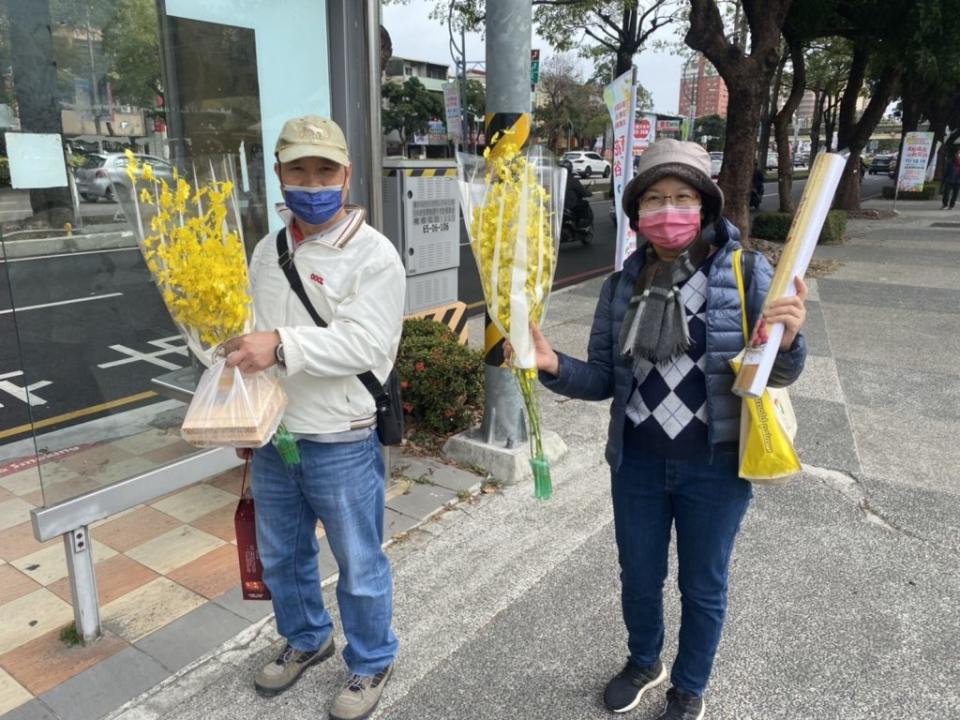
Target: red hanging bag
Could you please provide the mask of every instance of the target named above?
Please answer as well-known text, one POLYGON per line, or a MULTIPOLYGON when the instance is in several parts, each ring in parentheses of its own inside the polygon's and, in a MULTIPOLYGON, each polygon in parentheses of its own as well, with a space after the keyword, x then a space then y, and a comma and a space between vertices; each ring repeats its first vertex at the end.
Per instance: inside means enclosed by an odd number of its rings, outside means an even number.
POLYGON ((258 551, 256 533, 254 499, 245 484, 249 462, 249 458, 244 465, 240 499, 235 514, 235 529, 240 569, 242 595, 244 600, 271 600, 271 593, 263 581, 263 568, 258 551))

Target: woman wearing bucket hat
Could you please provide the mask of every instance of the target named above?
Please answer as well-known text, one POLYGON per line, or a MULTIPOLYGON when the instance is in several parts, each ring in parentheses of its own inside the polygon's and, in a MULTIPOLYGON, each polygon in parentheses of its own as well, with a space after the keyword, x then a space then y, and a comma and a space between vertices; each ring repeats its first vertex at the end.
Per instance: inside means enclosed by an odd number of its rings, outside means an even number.
MULTIPOLYGON (((645 692, 663 683, 668 676, 660 657, 664 639, 663 588, 667 573, 671 528, 675 526, 682 611, 677 652, 662 720, 699 720, 705 716, 704 694, 721 634, 727 602, 728 569, 734 541, 752 495, 750 484, 737 476, 741 400, 730 392, 734 378, 728 363, 742 348, 741 307, 732 263, 734 251, 740 247, 738 230, 722 216, 724 194, 710 178, 710 155, 696 143, 663 139, 648 147, 623 195, 623 208, 638 237, 638 248, 603 285, 595 313, 585 362, 554 351, 539 329, 533 328, 541 379, 547 388, 569 397, 587 400, 613 399, 605 457, 612 469, 612 497, 622 585, 622 612, 628 635, 628 663, 605 685, 604 704, 615 713, 636 708, 645 692)), ((763 305, 773 270, 762 254, 745 254, 748 318, 752 321, 763 311, 769 323, 784 323, 785 335, 769 384, 786 387, 800 375, 807 351, 802 333, 806 285, 797 277, 797 297, 774 302, 764 312, 763 305)))

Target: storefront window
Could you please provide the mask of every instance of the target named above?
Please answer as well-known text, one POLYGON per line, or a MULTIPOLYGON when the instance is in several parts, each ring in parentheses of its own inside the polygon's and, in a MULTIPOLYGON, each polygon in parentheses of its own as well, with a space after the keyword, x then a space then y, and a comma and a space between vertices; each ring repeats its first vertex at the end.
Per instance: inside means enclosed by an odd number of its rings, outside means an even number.
POLYGON ((0 3, 0 326, 5 341, 0 346, 0 490, 32 506, 49 505, 145 472, 196 452, 178 437, 185 405, 156 380, 172 374, 189 375, 194 362, 174 327, 144 263, 122 203, 127 184, 123 151, 130 149, 161 178, 211 168, 235 178, 247 249, 278 222, 272 206, 281 199, 273 174, 272 145, 285 118, 296 114, 329 112, 329 74, 326 65, 325 3, 312 0, 291 1, 280 16, 275 3, 258 0, 237 3, 215 0, 32 0, 0 3))

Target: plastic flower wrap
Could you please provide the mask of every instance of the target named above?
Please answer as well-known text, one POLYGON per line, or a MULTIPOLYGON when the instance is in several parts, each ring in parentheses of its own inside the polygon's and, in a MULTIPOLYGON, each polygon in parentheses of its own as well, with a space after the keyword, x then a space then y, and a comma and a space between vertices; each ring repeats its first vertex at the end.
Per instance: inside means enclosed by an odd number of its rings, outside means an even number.
POLYGON ((536 497, 547 500, 552 494, 549 465, 543 450, 540 413, 536 398, 537 372, 530 323, 541 323, 545 313, 556 265, 566 173, 556 166, 551 156, 538 148, 523 152, 507 130, 482 157, 463 155, 458 156, 461 199, 473 253, 477 264, 489 317, 513 347, 513 366, 528 415, 531 445, 531 459, 536 497))
POLYGON ((184 420, 182 434, 187 441, 199 446, 260 447, 276 432, 287 398, 278 383, 263 373, 243 376, 237 368, 228 369, 216 350, 228 339, 253 331, 253 307, 240 220, 233 185, 224 166, 219 180, 211 162, 208 179, 201 184, 194 169, 193 184, 174 171, 171 181, 157 175, 153 167, 127 151, 127 168, 130 190, 118 185, 117 197, 136 232, 145 261, 159 289, 169 313, 191 351, 206 367, 184 420))

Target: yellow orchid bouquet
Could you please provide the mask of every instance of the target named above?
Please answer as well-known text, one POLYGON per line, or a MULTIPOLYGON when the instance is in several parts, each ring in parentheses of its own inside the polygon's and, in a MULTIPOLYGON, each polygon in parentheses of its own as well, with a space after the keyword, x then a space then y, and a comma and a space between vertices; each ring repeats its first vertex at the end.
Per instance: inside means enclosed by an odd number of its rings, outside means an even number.
POLYGON ((181 429, 185 439, 197 446, 260 447, 274 435, 287 402, 280 384, 263 373, 243 376, 237 368, 227 369, 218 349, 228 339, 253 331, 253 307, 239 212, 233 184, 225 167, 219 180, 211 162, 207 181, 199 183, 195 169, 192 184, 174 169, 171 182, 157 174, 152 165, 128 151, 126 171, 131 189, 117 185, 117 196, 137 234, 142 253, 172 319, 192 352, 208 368, 202 375, 181 429))
POLYGON ((538 147, 526 152, 513 139, 511 131, 505 131, 481 157, 462 155, 458 158, 461 200, 471 245, 479 273, 489 316, 513 348, 513 367, 528 415, 535 497, 548 500, 552 493, 549 464, 543 449, 540 413, 536 397, 537 371, 530 322, 540 325, 545 313, 555 270, 559 242, 565 179, 565 172, 554 164, 553 157, 538 147))

